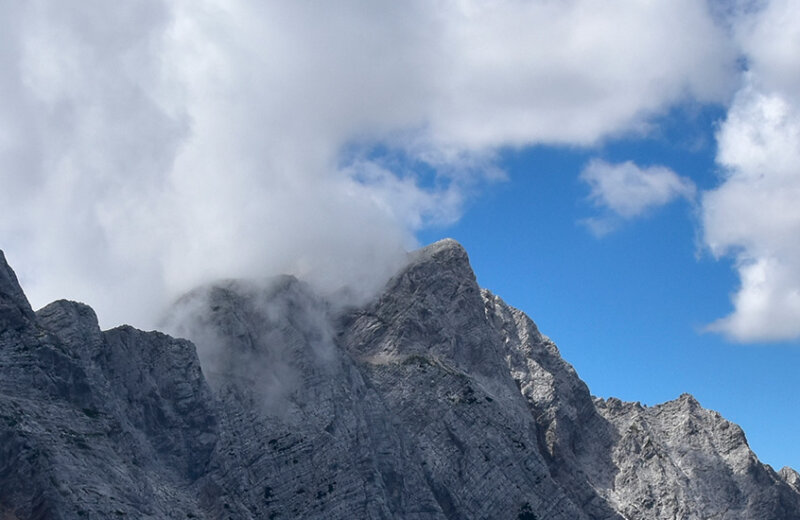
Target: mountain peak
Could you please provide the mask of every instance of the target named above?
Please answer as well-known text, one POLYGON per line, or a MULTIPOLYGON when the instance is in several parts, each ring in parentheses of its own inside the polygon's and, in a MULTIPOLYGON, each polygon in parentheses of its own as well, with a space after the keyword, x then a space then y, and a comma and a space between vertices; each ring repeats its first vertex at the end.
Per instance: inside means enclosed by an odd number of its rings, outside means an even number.
POLYGON ((450 238, 441 240, 410 253, 408 264, 396 274, 388 284, 385 296, 403 287, 412 294, 426 293, 430 296, 443 298, 442 303, 448 301, 457 287, 467 287, 479 297, 479 289, 466 250, 456 241, 450 238))
POLYGON ((451 238, 446 238, 419 249, 410 253, 410 265, 429 262, 446 263, 456 262, 459 263, 469 263, 469 259, 466 251, 460 243, 451 238))
POLYGON ((21 287, 13 270, 8 264, 2 250, 0 250, 0 332, 9 328, 18 328, 27 321, 34 319, 34 313, 21 287))

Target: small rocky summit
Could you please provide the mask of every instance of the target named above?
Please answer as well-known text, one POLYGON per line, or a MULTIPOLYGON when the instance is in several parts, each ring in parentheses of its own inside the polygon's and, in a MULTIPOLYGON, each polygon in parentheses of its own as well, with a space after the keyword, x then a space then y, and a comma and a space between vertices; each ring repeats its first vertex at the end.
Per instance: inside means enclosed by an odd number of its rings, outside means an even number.
POLYGON ((777 472, 756 460, 741 429, 686 395, 655 407, 596 398, 530 318, 478 286, 463 247, 447 239, 410 254, 408 263, 372 302, 356 308, 323 299, 299 279, 284 276, 264 282, 226 281, 190 292, 176 304, 167 326, 176 337, 124 327, 101 332, 94 311, 81 303, 58 301, 34 313, 0 252, 0 519, 189 519, 312 518, 585 520, 593 519, 733 519, 795 520, 800 518, 800 476, 789 467, 777 472))

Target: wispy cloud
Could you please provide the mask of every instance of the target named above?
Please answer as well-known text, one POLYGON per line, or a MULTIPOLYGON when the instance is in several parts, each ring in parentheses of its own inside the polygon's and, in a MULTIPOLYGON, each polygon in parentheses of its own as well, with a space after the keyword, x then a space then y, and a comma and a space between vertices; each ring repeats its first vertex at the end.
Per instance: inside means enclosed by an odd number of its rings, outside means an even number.
POLYGON ((580 174, 580 179, 589 185, 590 191, 589 199, 604 213, 581 221, 596 235, 603 236, 615 230, 621 222, 639 217, 656 208, 665 205, 678 198, 685 198, 691 200, 695 197, 696 187, 690 179, 680 176, 668 168, 662 166, 640 167, 631 161, 615 164, 596 159, 589 163, 580 174))

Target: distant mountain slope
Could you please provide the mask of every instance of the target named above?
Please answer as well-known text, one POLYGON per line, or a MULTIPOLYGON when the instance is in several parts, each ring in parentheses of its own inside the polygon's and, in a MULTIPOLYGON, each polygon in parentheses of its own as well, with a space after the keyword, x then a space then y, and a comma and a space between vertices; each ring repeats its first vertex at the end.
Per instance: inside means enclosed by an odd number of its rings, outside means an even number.
POLYGON ((591 519, 800 519, 800 477, 787 467, 778 474, 756 460, 740 428, 701 406, 689 395, 655 407, 594 398, 569 364, 528 317, 477 285, 464 249, 448 239, 411 254, 408 265, 389 282, 380 297, 358 309, 319 299, 307 285, 289 276, 261 284, 231 281, 195 290, 177 303, 170 326, 193 342, 126 327, 100 332, 94 312, 84 305, 60 300, 34 313, 0 252, 0 519, 217 518, 428 518, 591 519))

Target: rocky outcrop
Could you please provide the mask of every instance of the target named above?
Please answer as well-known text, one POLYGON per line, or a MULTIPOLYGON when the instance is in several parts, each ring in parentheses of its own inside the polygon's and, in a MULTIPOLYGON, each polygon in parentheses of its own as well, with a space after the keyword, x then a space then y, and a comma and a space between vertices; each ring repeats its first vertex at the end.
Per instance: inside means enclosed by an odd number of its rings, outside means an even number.
POLYGON ((612 450, 612 459, 617 471, 613 489, 608 492, 609 500, 629 518, 718 518, 722 519, 757 518, 797 518, 797 489, 790 489, 771 468, 760 463, 748 446, 742 430, 716 413, 702 408, 692 396, 684 394, 676 400, 653 407, 645 407, 635 403, 624 403, 616 399, 596 400, 598 412, 613 425, 619 436, 612 450))
POLYGON ((800 492, 800 474, 792 468, 785 466, 779 472, 779 476, 796 491, 800 492))
POLYGON ((94 312, 85 305, 61 300, 33 313, 12 272, 0 254, 0 518, 360 518, 661 519, 791 519, 800 517, 797 473, 786 467, 778 474, 756 460, 740 429, 686 395, 656 407, 594 398, 555 346, 528 317, 477 285, 464 248, 448 239, 411 254, 408 264, 370 304, 351 309, 323 300, 301 281, 287 276, 259 283, 230 281, 195 290, 178 301, 166 326, 189 341, 126 327, 100 332, 94 312))
POLYGON ((0 331, 0 518, 33 518, 52 519, 133 517, 138 518, 184 518, 204 515, 192 486, 205 474, 217 436, 213 398, 200 369, 193 344, 158 333, 143 333, 127 326, 101 333, 94 312, 83 304, 58 301, 33 314, 15 282, 15 277, 7 266, 0 264, 6 308, 19 309, 0 331))
POLYGON ((29 324, 34 318, 32 309, 19 284, 15 274, 6 261, 4 253, 0 250, 0 331, 12 329, 19 329, 29 324))

